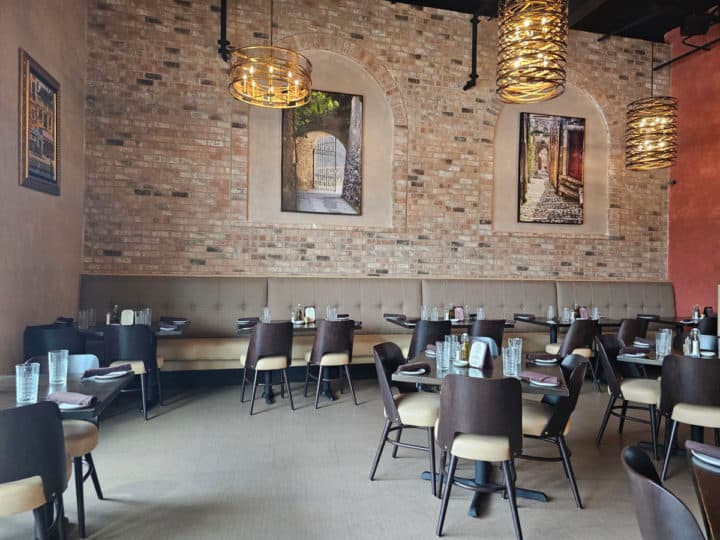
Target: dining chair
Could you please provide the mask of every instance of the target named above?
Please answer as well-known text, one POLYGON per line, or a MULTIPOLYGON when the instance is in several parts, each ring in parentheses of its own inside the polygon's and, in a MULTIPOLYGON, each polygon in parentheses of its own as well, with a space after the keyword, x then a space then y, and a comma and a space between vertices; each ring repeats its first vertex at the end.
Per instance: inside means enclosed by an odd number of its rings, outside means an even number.
POLYGON ((290 407, 294 412, 294 405, 286 369, 290 367, 292 359, 293 325, 290 321, 282 322, 257 323, 253 329, 244 363, 241 396, 241 403, 243 403, 246 383, 246 374, 249 369, 253 372, 252 394, 249 415, 253 415, 254 406, 258 381, 258 373, 266 371, 271 378, 273 371, 281 371, 281 387, 283 395, 286 387, 288 394, 290 407))
POLYGON ((98 368, 99 366, 99 360, 97 356, 92 354, 68 354, 68 375, 72 375, 81 376, 86 370, 98 368))
POLYGON ((720 540, 720 448, 692 441, 686 441, 686 454, 691 467, 694 484, 708 540, 720 540))
POLYGON ((148 421, 148 411, 146 391, 149 382, 155 377, 157 386, 159 402, 163 406, 161 381, 160 372, 164 362, 163 357, 157 355, 157 337, 149 326, 142 324, 133 326, 110 325, 105 327, 104 334, 104 363, 113 366, 130 364, 133 372, 140 377, 140 388, 143 417, 148 421))
POLYGON ((575 409, 581 390, 587 368, 587 360, 579 355, 570 355, 564 359, 560 366, 562 374, 570 396, 551 399, 545 398, 541 401, 522 400, 522 424, 523 436, 553 444, 557 447, 560 455, 556 457, 535 456, 523 453, 517 457, 537 461, 562 461, 577 507, 582 509, 582 504, 570 458, 570 453, 565 438, 570 428, 570 418, 575 409))
POLYGON ((634 318, 636 319, 622 319, 617 332, 617 338, 622 342, 622 346, 632 346, 635 339, 638 338, 645 338, 647 333, 648 319, 634 318))
POLYGON ((596 389, 600 392, 600 388, 596 369, 592 362, 593 352, 593 339, 598 333, 598 327, 596 321, 589 319, 578 319, 573 321, 561 343, 548 343, 545 348, 545 353, 556 358, 560 361, 571 354, 579 355, 586 358, 596 389))
POLYGON ((662 485, 656 470, 647 454, 641 448, 634 446, 628 446, 623 449, 621 456, 624 468, 629 480, 630 490, 636 509, 636 515, 643 540, 705 540, 700 528, 691 512, 684 503, 662 485))
POLYGON ((516 538, 521 539, 522 535, 516 501, 514 458, 521 454, 523 442, 521 384, 516 378, 484 379, 451 374, 444 377, 440 398, 440 417, 437 438, 441 454, 440 459, 441 481, 445 483, 442 492, 442 501, 435 534, 441 537, 452 485, 477 492, 504 490, 510 506, 516 538), (501 462, 505 481, 504 486, 474 486, 454 480, 459 458, 474 461, 501 462), (445 465, 448 453, 450 457, 449 468, 445 476, 445 465))
POLYGON ((443 341, 446 335, 452 334, 452 326, 449 320, 434 321, 424 320, 418 320, 414 329, 409 348, 407 357, 410 361, 416 356, 425 351, 428 345, 434 345, 438 341, 443 341))
POLYGON ((616 336, 609 334, 595 337, 595 348, 600 360, 608 387, 609 399, 596 438, 596 445, 599 446, 611 415, 619 418, 618 432, 622 433, 625 420, 630 420, 650 425, 653 455, 654 459, 658 459, 657 443, 658 423, 657 407, 660 397, 660 383, 655 379, 646 379, 642 378, 624 379, 620 376, 616 368, 616 356, 621 344, 616 336), (648 410, 649 420, 645 420, 627 415, 628 410, 648 410), (632 406, 630 402, 641 404, 632 406), (615 404, 620 399, 620 405, 615 404))
POLYGON ((720 445, 720 387, 720 362, 712 358, 697 358, 685 356, 670 355, 664 358, 662 369, 660 401, 660 412, 671 425, 669 430, 666 423, 665 456, 661 476, 663 483, 666 477, 679 422, 680 423, 715 429, 715 445, 720 445))
POLYGON ((53 505, 55 518, 51 528, 56 528, 60 539, 64 540, 66 536, 64 516, 63 494, 67 486, 68 470, 60 412, 57 404, 45 401, 39 403, 0 411, 0 505, 0 516, 9 516, 33 510, 36 538, 46 540, 49 536, 46 505, 53 505))
POLYGON ((342 381, 343 368, 349 384, 355 406, 358 404, 350 373, 349 366, 352 360, 353 339, 355 322, 349 319, 332 321, 323 319, 317 322, 317 330, 311 351, 306 354, 306 363, 307 361, 304 395, 306 398, 310 378, 317 380, 315 399, 315 410, 318 406, 321 386, 324 382, 330 383, 333 379, 323 376, 325 369, 336 368, 340 369, 338 380, 342 381), (317 367, 317 377, 311 373, 311 367, 317 367))
POLYGON ((697 326, 700 336, 700 349, 718 352, 718 320, 717 316, 705 316, 699 321, 697 326))
POLYGON ((48 325, 29 326, 24 329, 23 336, 23 358, 26 360, 32 357, 46 355, 50 350, 66 349, 72 354, 81 354, 85 352, 85 341, 83 336, 72 326, 52 324, 48 325))
POLYGON ((470 328, 469 337, 489 337, 494 340, 499 350, 501 351, 504 333, 505 320, 493 319, 483 319, 479 320, 475 320, 470 328))
POLYGON ((377 376, 384 407, 385 423, 377 450, 370 471, 369 479, 373 481, 385 444, 390 443, 394 448, 401 447, 428 452, 431 472, 431 494, 436 495, 435 435, 434 427, 439 415, 440 397, 438 393, 411 391, 407 393, 392 394, 392 387, 396 385, 392 380, 392 374, 402 365, 406 363, 401 350, 395 343, 385 342, 373 347, 374 359, 377 376), (428 446, 401 442, 400 435, 405 428, 426 430, 428 441, 428 446), (396 430, 398 434, 396 440, 391 439, 389 434, 396 430))

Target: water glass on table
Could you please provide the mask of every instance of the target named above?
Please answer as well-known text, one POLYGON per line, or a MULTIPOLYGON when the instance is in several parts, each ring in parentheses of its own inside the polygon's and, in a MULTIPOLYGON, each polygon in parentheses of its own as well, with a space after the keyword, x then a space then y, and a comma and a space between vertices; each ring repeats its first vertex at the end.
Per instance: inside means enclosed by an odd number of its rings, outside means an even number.
POLYGON ((421 320, 429 320, 430 318, 430 311, 428 306, 424 304, 421 307, 421 320))
POLYGON ((515 359, 515 354, 516 348, 507 346, 502 348, 503 369, 503 375, 507 377, 517 377, 519 372, 518 371, 518 365, 515 359))
POLYGON ((508 347, 512 351, 513 359, 516 365, 516 374, 521 370, 522 348, 523 341, 522 338, 514 337, 507 340, 508 347))
POLYGON ((484 320, 485 318, 485 314, 484 307, 482 306, 478 306, 476 312, 476 319, 479 320, 484 320))
POLYGON ((572 308, 565 306, 567 307, 563 307, 562 316, 562 322, 566 323, 571 321, 572 312, 572 308))
POLYGON ((439 319, 439 309, 437 306, 433 306, 431 310, 431 318, 430 320, 434 321, 438 321, 439 319))
POLYGON ((448 358, 445 353, 445 343, 442 341, 437 341, 435 345, 436 347, 436 361, 437 371, 446 371, 449 367, 449 362, 448 358))
POLYGON ((326 306, 326 319, 329 321, 336 321, 337 319, 337 308, 334 306, 330 305, 326 306))
POLYGON ((553 320, 555 317, 555 313, 554 306, 552 305, 548 305, 546 312, 546 318, 549 320, 553 320))
POLYGON ((592 312, 591 316, 592 320, 599 320, 600 316, 600 311, 598 306, 593 306, 592 308, 592 312))
POLYGON ((263 309, 261 320, 262 323, 270 323, 271 321, 271 315, 269 307, 265 306, 263 309))
POLYGON ((672 330, 665 328, 657 331, 655 336, 656 340, 656 357, 659 359, 664 357, 670 354, 672 347, 672 330))
POLYGON ((40 363, 25 363, 27 364, 16 365, 16 404, 31 404, 37 402, 38 394, 40 363))
POLYGON ((64 349, 59 350, 53 350, 48 352, 48 363, 49 383, 52 385, 64 385, 67 381, 68 359, 69 350, 64 349))

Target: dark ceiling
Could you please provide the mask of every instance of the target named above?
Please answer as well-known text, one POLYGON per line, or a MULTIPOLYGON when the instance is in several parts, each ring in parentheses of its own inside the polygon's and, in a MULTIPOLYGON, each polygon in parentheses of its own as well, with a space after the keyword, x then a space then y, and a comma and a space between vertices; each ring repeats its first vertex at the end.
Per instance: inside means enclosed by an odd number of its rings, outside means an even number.
MULTIPOLYGON (((571 28, 606 35, 618 35, 663 43, 666 32, 685 23, 695 23, 699 25, 691 34, 703 34, 704 22, 708 20, 707 11, 718 4, 718 0, 569 0, 569 22, 571 28)), ((400 2, 420 6, 431 7, 470 14, 475 13, 484 17, 497 17, 498 0, 407 0, 400 2)), ((717 21, 717 8, 714 21, 717 21)), ((399 0, 388 0, 395 3, 399 0)))

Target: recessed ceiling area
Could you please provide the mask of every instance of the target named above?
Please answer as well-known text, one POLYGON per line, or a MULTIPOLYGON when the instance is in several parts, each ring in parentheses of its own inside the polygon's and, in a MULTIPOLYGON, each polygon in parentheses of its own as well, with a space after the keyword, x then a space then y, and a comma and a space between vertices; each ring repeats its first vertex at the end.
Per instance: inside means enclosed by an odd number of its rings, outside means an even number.
MULTIPOLYGON (((693 33, 703 34, 702 30, 708 20, 712 22, 718 22, 718 0, 569 0, 569 23, 571 28, 609 36, 616 35, 663 43, 665 33, 673 28, 687 24, 693 33)), ((424 7, 430 7, 487 17, 497 17, 498 7, 498 0, 445 0, 409 0, 401 3, 424 7)), ((396 4, 397 0, 388 0, 396 4)))

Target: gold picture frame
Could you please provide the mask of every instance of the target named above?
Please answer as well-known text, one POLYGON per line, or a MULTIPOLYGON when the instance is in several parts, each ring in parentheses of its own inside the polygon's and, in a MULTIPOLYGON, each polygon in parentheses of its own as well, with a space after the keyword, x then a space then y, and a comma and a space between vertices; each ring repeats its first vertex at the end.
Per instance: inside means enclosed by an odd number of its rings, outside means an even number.
POLYGON ((60 195, 60 84, 23 49, 19 49, 19 185, 54 195, 60 195))

